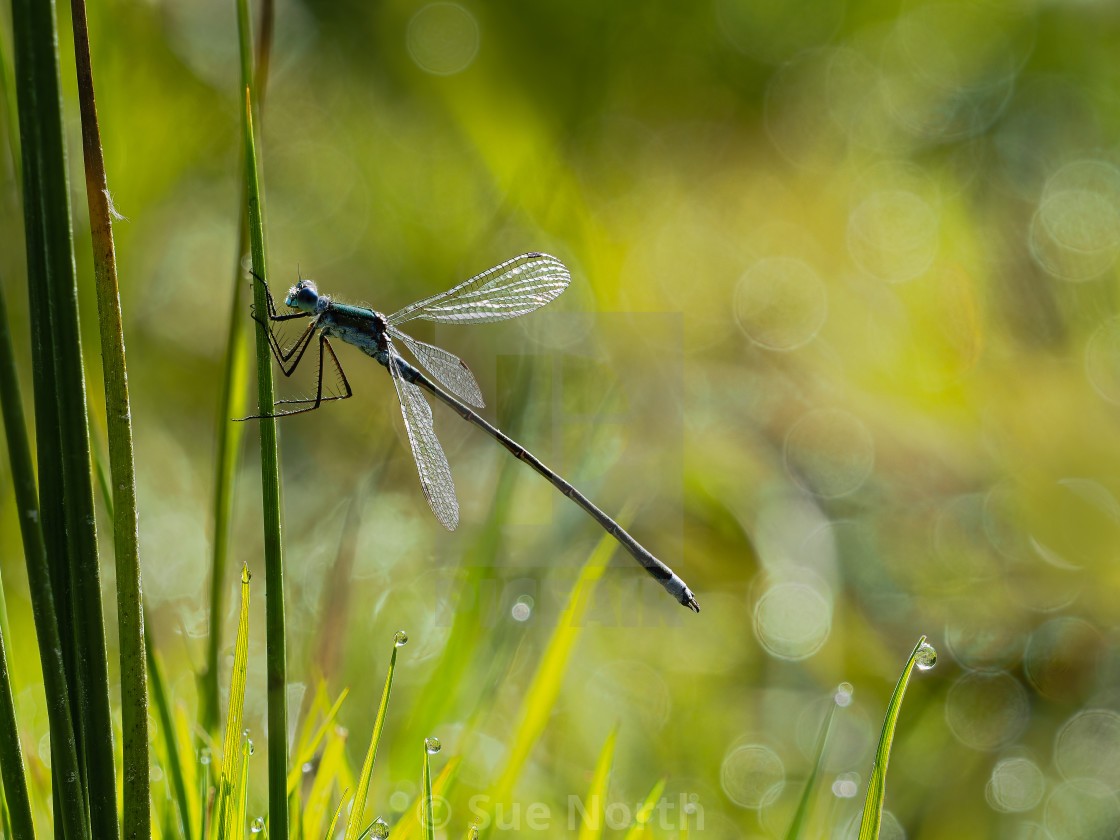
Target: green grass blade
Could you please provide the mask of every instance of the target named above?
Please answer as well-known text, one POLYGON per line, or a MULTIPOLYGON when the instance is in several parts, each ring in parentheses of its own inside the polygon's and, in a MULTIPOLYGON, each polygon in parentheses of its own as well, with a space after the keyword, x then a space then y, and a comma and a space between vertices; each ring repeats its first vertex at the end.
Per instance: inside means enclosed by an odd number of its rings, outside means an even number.
POLYGON ((251 577, 247 565, 242 570, 241 602, 235 649, 222 759, 222 767, 218 785, 216 820, 219 838, 232 838, 235 804, 233 800, 241 755, 240 745, 248 655, 248 633, 250 590, 249 581, 251 577))
POLYGON ((340 800, 325 834, 324 835, 324 840, 333 840, 335 829, 346 801, 348 789, 343 791, 340 800))
MULTIPOLYGON (((393 827, 392 834, 393 840, 410 840, 415 835, 420 834, 421 824, 417 807, 409 807, 401 816, 399 822, 393 827)), ((445 798, 456 776, 460 761, 460 756, 454 756, 449 759, 441 772, 432 782, 432 798, 445 798)))
POLYGON ((226 837, 239 839, 244 837, 247 819, 248 779, 248 772, 249 758, 253 751, 252 742, 246 737, 241 746, 241 770, 237 787, 233 794, 237 802, 236 812, 233 821, 233 831, 226 837))
MULTIPOLYGON (((507 800, 533 747, 545 729, 561 687, 569 658, 582 629, 582 617, 590 600, 593 586, 602 575, 617 545, 616 541, 609 535, 604 535, 582 569, 568 604, 560 615, 541 661, 522 702, 519 727, 510 750, 510 757, 495 789, 494 801, 503 802, 507 800)), ((617 520, 624 527, 632 514, 627 508, 617 520)))
MULTIPOLYGON (((225 350, 216 429, 216 460, 213 501, 213 536, 211 556, 209 629, 206 664, 200 676, 200 725, 212 736, 218 724, 221 629, 225 600, 230 523, 232 519, 237 470, 245 428, 245 424, 229 422, 234 418, 246 416, 247 394, 246 387, 248 367, 247 322, 242 302, 244 269, 241 260, 249 246, 248 219, 242 197, 246 192, 243 173, 241 190, 238 196, 237 215, 240 220, 225 350)), ((273 0, 264 0, 261 7, 261 36, 257 59, 257 84, 263 89, 267 79, 273 17, 273 0)))
POLYGON ((923 670, 933 666, 937 654, 922 635, 909 658, 897 683, 887 709, 866 796, 858 840, 877 840, 880 828, 885 791, 886 775, 891 746, 904 694, 915 664, 923 670))
POLYGON ((425 740, 425 745, 423 757, 423 765, 421 794, 423 798, 422 805, 422 822, 426 840, 435 840, 435 821, 430 758, 431 754, 439 751, 440 746, 438 740, 430 738, 425 740))
POLYGON ((333 725, 338 712, 342 703, 347 696, 349 689, 344 689, 332 706, 327 712, 321 724, 312 736, 304 743, 300 745, 293 759, 293 768, 289 774, 287 782, 287 790, 289 795, 294 793, 302 776, 302 765, 311 760, 328 732, 333 725))
POLYGON ((603 835, 605 801, 607 796, 609 779, 617 736, 617 725, 614 725, 608 735, 598 758, 585 801, 586 813, 581 822, 578 840, 596 840, 603 835))
POLYGON ((823 762, 824 752, 827 746, 841 695, 850 698, 850 686, 848 692, 841 688, 833 695, 834 701, 830 706, 819 732, 812 767, 803 787, 801 795, 789 828, 785 836, 785 840, 796 840, 800 837, 808 818, 812 798, 823 762))
POLYGON ((90 461, 78 324, 74 263, 60 89, 54 3, 14 0, 12 7, 21 146, 28 283, 31 305, 40 498, 44 556, 27 555, 52 732, 52 771, 55 782, 56 821, 70 838, 89 837, 91 823, 101 837, 117 835, 112 735, 93 512, 90 461), (96 794, 86 801, 85 782, 90 775, 96 794), (81 625, 76 628, 68 613, 73 603, 81 625), (69 707, 69 697, 82 698, 79 710, 69 707), (78 752, 83 731, 92 742, 78 752), (59 680, 57 657, 60 650, 64 672, 59 680), (71 602, 70 578, 77 590, 71 602), (60 719, 65 708, 69 720, 60 719))
MULTIPOLYGON (((357 785, 354 802, 347 822, 345 840, 356 840, 361 831, 361 822, 364 811, 378 744, 384 725, 399 648, 404 642, 395 640, 382 697, 375 720, 370 742, 357 785)), ((398 633, 397 639, 404 639, 403 633, 398 633)))
POLYGON ((113 499, 119 653, 120 661, 123 770, 123 822, 125 840, 138 840, 151 834, 147 700, 140 565, 137 520, 135 469, 122 320, 107 182, 95 101, 85 5, 84 0, 72 0, 71 4, 89 216, 97 296, 105 388, 106 420, 113 499))
POLYGON ((193 840, 195 827, 192 823, 192 813, 173 717, 164 679, 162 665, 154 648, 145 621, 145 650, 152 691, 151 696, 158 715, 166 752, 167 769, 175 806, 178 812, 179 834, 184 840, 193 840))
POLYGON ((634 822, 626 834, 625 840, 638 840, 646 830, 647 825, 662 794, 667 782, 667 777, 663 777, 654 785, 646 799, 635 815, 634 822))
POLYGON ((19 739, 14 699, 9 680, 4 637, 0 634, 0 777, 3 783, 3 793, 7 808, 7 816, 11 826, 11 834, 16 837, 34 840, 34 826, 21 747, 19 739))
MULTIPOLYGON (((287 802, 287 762, 286 657, 280 487, 276 425, 275 418, 258 420, 260 437, 265 561, 267 704, 269 802, 270 823, 275 840, 288 840, 287 802)), ((263 214, 258 161, 253 123, 253 82, 251 70, 251 39, 248 0, 237 0, 243 90, 245 96, 243 129, 249 227, 253 270, 258 277, 267 277, 263 214)), ((258 414, 272 414, 274 404, 271 353, 265 327, 259 326, 256 332, 256 348, 258 391, 258 414)), ((267 311, 263 284, 255 283, 255 309, 262 313, 267 311)))

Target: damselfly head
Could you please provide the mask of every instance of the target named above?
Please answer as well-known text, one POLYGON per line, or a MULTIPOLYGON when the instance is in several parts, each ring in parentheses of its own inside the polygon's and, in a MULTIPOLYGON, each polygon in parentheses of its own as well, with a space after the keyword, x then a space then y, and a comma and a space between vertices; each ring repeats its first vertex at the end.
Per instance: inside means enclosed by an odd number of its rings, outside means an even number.
POLYGON ((308 312, 314 312, 319 296, 316 284, 310 280, 301 279, 298 283, 291 288, 285 301, 286 305, 292 308, 308 312))

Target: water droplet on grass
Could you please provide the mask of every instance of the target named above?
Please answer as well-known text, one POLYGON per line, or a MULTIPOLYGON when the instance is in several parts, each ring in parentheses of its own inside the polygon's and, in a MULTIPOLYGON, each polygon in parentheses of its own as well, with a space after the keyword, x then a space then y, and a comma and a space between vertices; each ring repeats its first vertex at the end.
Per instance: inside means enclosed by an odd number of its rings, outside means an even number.
POLYGON ((929 670, 935 666, 937 659, 937 653, 933 646, 923 641, 917 652, 916 661, 916 666, 921 670, 929 670))
POLYGON ((265 831, 265 822, 263 818, 257 817, 252 822, 250 828, 252 834, 259 834, 265 831))
POLYGON ((439 752, 442 746, 438 738, 430 737, 425 740, 425 748, 428 754, 434 754, 439 752))
POLYGON ((396 632, 394 639, 395 646, 399 648, 407 644, 408 638, 407 633, 402 630, 396 632))
POLYGON ((371 835, 379 840, 384 840, 390 835, 390 829, 387 823, 383 818, 379 816, 372 825, 371 835))

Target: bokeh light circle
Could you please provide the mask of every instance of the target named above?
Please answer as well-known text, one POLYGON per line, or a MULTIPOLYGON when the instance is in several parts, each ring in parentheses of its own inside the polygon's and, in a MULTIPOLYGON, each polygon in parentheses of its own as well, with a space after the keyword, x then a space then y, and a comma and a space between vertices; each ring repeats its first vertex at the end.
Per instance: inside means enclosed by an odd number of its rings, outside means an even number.
POLYGON ((1020 734, 1028 722, 1030 709, 1026 690, 1009 673, 965 673, 957 679, 947 693, 944 706, 946 722, 953 735, 964 745, 975 750, 986 751, 996 749, 1009 743, 1020 734))
POLYGON ((774 350, 793 350, 811 341, 824 323, 827 313, 827 292, 824 284, 815 271, 802 260, 786 257, 772 257, 758 261, 745 272, 736 285, 734 297, 734 312, 738 325, 751 341, 764 348, 774 350))
POLYGON ((838 409, 814 409, 801 416, 790 429, 785 439, 784 456, 787 471, 795 482, 805 490, 825 498, 833 498, 850 494, 859 488, 871 474, 874 463, 874 443, 870 433, 862 421, 848 412, 838 409))
POLYGON ((478 51, 480 39, 479 27, 476 18, 466 9, 457 3, 442 0, 426 5, 414 14, 407 27, 406 43, 409 54, 419 68, 434 75, 453 75, 466 69, 473 61, 478 51))
POLYGON ((1089 338, 1084 351, 1084 361, 1086 374, 1093 389, 1104 399, 1110 403, 1120 406, 1120 317, 1113 317, 1100 324, 1089 338))
POLYGON ((1005 812, 1020 812, 1032 809, 1040 802, 1045 791, 1045 779, 1041 770, 1035 762, 1023 757, 1015 757, 999 761, 993 769, 986 787, 985 796, 990 806, 997 810, 1005 812))
POLYGON ((736 748, 727 755, 721 765, 720 774, 721 787, 730 800, 740 807, 751 809, 759 809, 773 802, 781 792, 785 783, 785 772, 783 763, 777 753, 769 747, 761 744, 748 744, 736 748))
POLYGON ((754 630, 759 642, 773 657, 789 660, 798 660, 806 658, 817 652, 828 638, 831 627, 831 603, 814 588, 804 583, 784 582, 769 587, 757 601, 754 612, 754 630))
POLYGON ((1114 791, 1120 791, 1120 713, 1105 709, 1092 709, 1080 712, 1069 719, 1059 731, 1055 739, 1054 764, 1065 779, 1091 778, 1101 782, 1114 791))
POLYGON ((1046 183, 1030 228, 1030 252, 1037 264, 1054 277, 1073 282, 1085 281, 1099 276, 1113 266, 1120 255, 1120 169, 1104 161, 1084 160, 1068 164, 1053 174, 1046 183))
POLYGON ((1060 785, 1047 797, 1044 814, 1044 824, 1052 840, 1113 840, 1120 829, 1120 804, 1113 792, 1100 782, 1082 779, 1067 781, 1060 785))
POLYGON ((934 208, 916 193, 906 190, 888 189, 878 191, 867 198, 851 212, 848 222, 846 242, 851 258, 866 274, 886 282, 899 283, 913 279, 929 269, 937 255, 939 246, 939 217, 934 208))

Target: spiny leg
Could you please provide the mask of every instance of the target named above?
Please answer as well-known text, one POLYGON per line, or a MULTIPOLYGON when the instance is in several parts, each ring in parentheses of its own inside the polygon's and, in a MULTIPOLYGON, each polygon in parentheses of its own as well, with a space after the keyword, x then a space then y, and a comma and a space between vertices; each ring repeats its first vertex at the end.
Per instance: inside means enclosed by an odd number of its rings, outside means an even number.
MULTIPOLYGON (((278 400, 275 404, 296 404, 313 403, 312 405, 302 408, 246 417, 238 420, 265 419, 283 417, 312 411, 320 407, 322 402, 349 398, 352 394, 352 390, 338 360, 334 350, 325 335, 320 334, 318 379, 316 396, 312 398, 284 400, 278 400), (340 380, 345 393, 332 396, 323 397, 324 348, 329 354, 340 380)), ((292 370, 302 357, 302 351, 292 367, 292 370)))
MULTIPOLYGON (((286 352, 282 347, 276 335, 269 323, 256 315, 255 308, 251 308, 251 315, 253 319, 263 326, 266 330, 272 352, 286 376, 290 376, 299 362, 299 358, 289 367, 285 368, 285 363, 298 351, 301 358, 314 330, 314 324, 310 325, 291 346, 286 352)), ((277 314, 269 286, 265 280, 254 272, 251 272, 256 279, 260 281, 266 293, 266 298, 268 309, 268 321, 279 322, 308 317, 312 317, 313 313, 299 312, 283 315, 277 314)))

